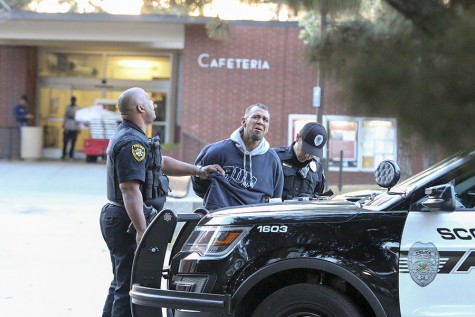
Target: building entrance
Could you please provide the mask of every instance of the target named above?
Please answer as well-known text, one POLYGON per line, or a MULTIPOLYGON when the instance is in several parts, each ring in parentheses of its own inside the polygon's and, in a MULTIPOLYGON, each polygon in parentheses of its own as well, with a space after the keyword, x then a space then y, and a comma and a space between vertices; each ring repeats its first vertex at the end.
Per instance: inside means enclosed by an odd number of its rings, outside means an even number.
MULTIPOLYGON (((63 120, 66 108, 72 96, 76 96, 78 109, 94 106, 98 100, 108 100, 106 107, 112 111, 119 111, 110 104, 111 99, 117 101, 123 91, 132 87, 140 87, 144 89, 158 106, 156 110, 157 117, 149 132, 150 136, 159 134, 162 142, 169 142, 174 138, 171 134, 174 111, 170 111, 171 73, 170 73, 172 58, 161 56, 123 55, 100 53, 90 53, 84 54, 74 53, 41 52, 39 62, 39 100, 38 109, 39 117, 38 124, 44 128, 44 144, 43 155, 48 158, 60 158, 63 145, 63 120)), ((75 150, 80 158, 85 140, 91 137, 90 128, 85 124, 81 124, 81 130, 78 134, 75 150)))

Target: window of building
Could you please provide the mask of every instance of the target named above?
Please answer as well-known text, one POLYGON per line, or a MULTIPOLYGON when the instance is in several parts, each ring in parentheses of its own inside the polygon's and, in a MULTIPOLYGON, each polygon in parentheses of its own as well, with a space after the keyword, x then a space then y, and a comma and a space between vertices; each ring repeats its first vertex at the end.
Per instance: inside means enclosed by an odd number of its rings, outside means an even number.
MULTIPOLYGON (((90 107, 99 99, 110 99, 117 100, 121 92, 130 87, 141 87, 147 92, 157 105, 156 112, 156 117, 149 132, 152 136, 159 135, 162 143, 173 143, 174 127, 174 109, 170 105, 170 93, 172 89, 172 54, 148 55, 139 52, 127 54, 114 52, 65 51, 51 50, 41 50, 39 54, 39 105, 41 119, 39 124, 45 127, 46 140, 45 144, 46 148, 60 149, 62 145, 62 120, 66 106, 73 95, 77 97, 79 108, 90 107)), ((86 125, 78 137, 77 149, 81 151, 83 139, 88 138, 90 134, 86 125)))
POLYGON ((79 77, 109 79, 134 80, 144 80, 148 81, 153 80, 170 79, 171 75, 171 64, 169 56, 120 55, 109 54, 87 53, 55 52, 42 51, 39 55, 39 77, 79 77))
MULTIPOLYGON (((396 120, 391 118, 369 118, 359 117, 337 116, 330 115, 328 116, 323 116, 323 124, 326 128, 328 133, 328 139, 324 156, 330 170, 335 170, 339 169, 341 165, 345 171, 373 171, 381 161, 390 159, 397 160, 397 135, 396 120)), ((314 122, 316 119, 316 115, 305 115, 295 114, 289 116, 289 128, 288 139, 289 145, 306 122, 314 122)))
POLYGON ((45 51, 39 53, 39 77, 75 77, 98 78, 103 78, 103 54, 83 54, 60 52, 49 52, 45 51))
POLYGON ((374 169, 382 160, 395 160, 397 148, 396 139, 396 129, 394 120, 383 120, 361 119, 360 126, 361 124, 361 140, 362 138, 361 147, 361 167, 364 169, 374 169))
POLYGON ((327 141, 329 167, 334 166, 339 166, 341 160, 345 167, 358 167, 358 160, 357 156, 358 152, 358 122, 353 120, 332 120, 327 123, 328 140, 327 141))
POLYGON ((329 169, 338 169, 341 164, 346 171, 373 171, 381 161, 389 159, 393 160, 397 160, 397 140, 396 119, 389 119, 335 116, 325 116, 324 121, 329 133, 327 157, 329 169))
POLYGON ((169 57, 143 56, 119 55, 108 55, 106 61, 106 77, 112 79, 141 80, 148 80, 169 79, 171 75, 171 65, 169 57))

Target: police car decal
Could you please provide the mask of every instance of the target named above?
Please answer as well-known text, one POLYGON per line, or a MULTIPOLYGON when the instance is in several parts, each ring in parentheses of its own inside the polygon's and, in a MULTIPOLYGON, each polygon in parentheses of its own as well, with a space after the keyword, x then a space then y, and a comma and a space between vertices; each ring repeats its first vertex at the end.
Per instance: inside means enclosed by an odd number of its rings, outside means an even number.
MULTIPOLYGON (((475 250, 469 250, 467 251, 445 251, 439 252, 439 259, 438 268, 436 274, 466 273, 468 273, 473 269, 475 269, 475 250)), ((400 265, 400 273, 410 273, 410 270, 408 262, 415 260, 413 259, 409 259, 411 256, 406 252, 401 252, 400 265)))
POLYGON ((438 271, 440 258, 438 250, 433 243, 427 243, 417 242, 412 245, 406 257, 401 257, 400 262, 400 269, 401 273, 409 273, 413 281, 420 286, 424 287, 430 284, 435 278, 438 271))
POLYGON ((466 210, 461 209, 452 212, 444 211, 418 212, 410 211, 406 220, 401 241, 399 264, 399 293, 401 316, 407 317, 440 316, 448 317, 461 316, 470 316, 475 317, 475 304, 472 293, 468 290, 475 284, 475 238, 472 234, 475 230, 475 210, 466 210))
POLYGON ((145 149, 142 145, 138 144, 134 144, 133 146, 132 144, 132 153, 137 162, 140 162, 144 160, 146 152, 145 153, 145 149))

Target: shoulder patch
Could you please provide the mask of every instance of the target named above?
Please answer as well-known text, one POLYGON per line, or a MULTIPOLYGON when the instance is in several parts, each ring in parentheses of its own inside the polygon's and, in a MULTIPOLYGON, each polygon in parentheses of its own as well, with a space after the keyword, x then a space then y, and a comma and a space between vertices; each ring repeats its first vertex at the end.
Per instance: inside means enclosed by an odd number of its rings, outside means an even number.
POLYGON ((136 161, 139 162, 143 161, 145 159, 146 153, 145 149, 142 145, 138 144, 134 144, 133 146, 132 144, 132 154, 136 161))

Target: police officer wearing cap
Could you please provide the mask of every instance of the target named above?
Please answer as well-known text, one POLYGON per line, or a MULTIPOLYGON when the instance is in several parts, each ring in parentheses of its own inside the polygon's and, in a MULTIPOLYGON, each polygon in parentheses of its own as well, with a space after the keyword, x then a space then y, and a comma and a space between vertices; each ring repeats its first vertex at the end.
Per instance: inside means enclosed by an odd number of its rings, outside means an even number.
POLYGON ((282 197, 283 200, 291 200, 300 197, 307 197, 309 198, 316 197, 324 191, 326 183, 322 165, 319 160, 323 155, 323 147, 327 140, 327 131, 321 124, 314 122, 306 124, 297 135, 295 141, 289 146, 274 148, 281 161, 284 175, 284 185, 282 197))
POLYGON ((110 253, 112 265, 113 276, 103 310, 102 317, 131 317, 129 290, 132 265, 135 251, 142 238, 147 225, 146 214, 153 207, 159 210, 163 207, 168 191, 168 178, 164 175, 183 176, 196 176, 207 179, 211 173, 220 172, 224 174, 224 170, 219 165, 210 165, 202 167, 182 162, 167 156, 162 156, 160 150, 160 142, 158 137, 150 139, 145 134, 148 126, 153 122, 156 117, 155 110, 156 106, 143 89, 136 87, 125 91, 119 96, 118 105, 123 120, 110 140, 107 151, 107 197, 109 201, 102 209, 100 219, 101 231, 110 253), (131 223, 135 229, 132 233, 127 232, 131 223))

